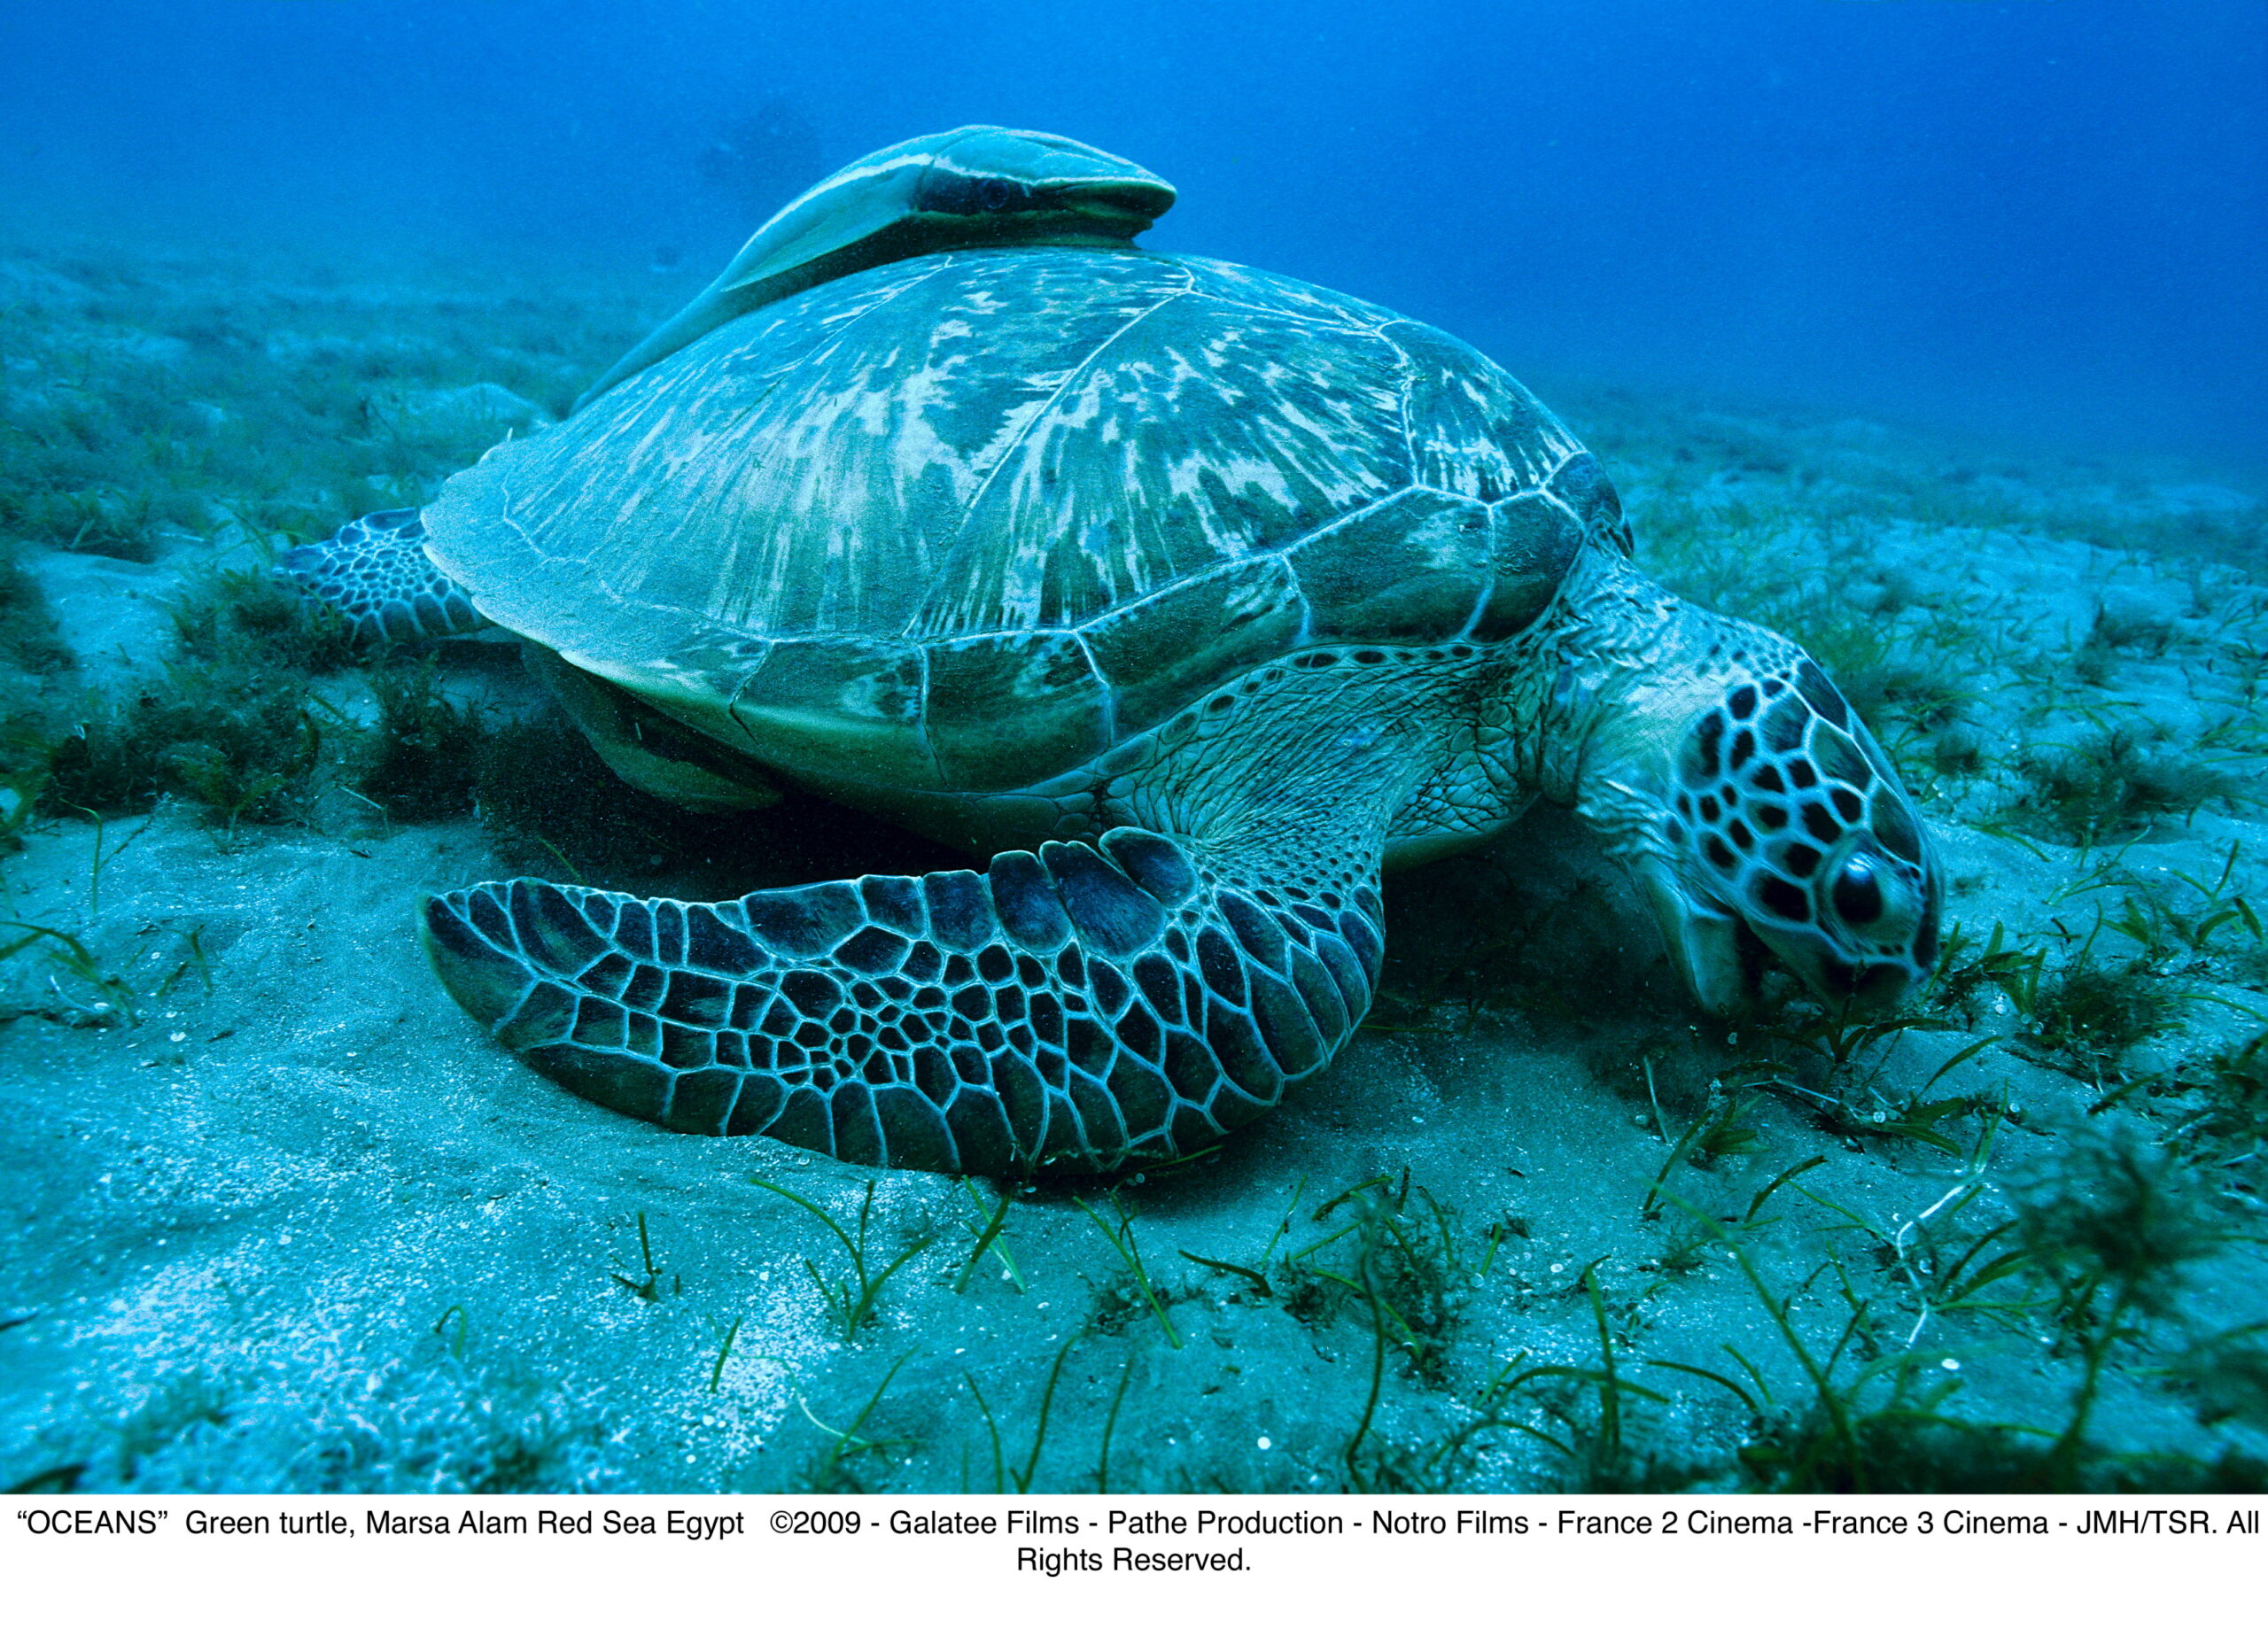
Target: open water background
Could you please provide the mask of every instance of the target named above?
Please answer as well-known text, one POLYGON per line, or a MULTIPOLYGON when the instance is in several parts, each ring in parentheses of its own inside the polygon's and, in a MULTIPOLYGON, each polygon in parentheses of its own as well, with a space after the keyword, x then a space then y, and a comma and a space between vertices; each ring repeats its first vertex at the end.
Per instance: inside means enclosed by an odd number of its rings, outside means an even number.
POLYGON ((0 3, 0 212, 19 229, 366 250, 373 259, 466 254, 615 265, 694 290, 770 208, 832 167, 905 136, 976 120, 1058 130, 1128 155, 1176 181, 1184 199, 1150 244, 1251 262, 1381 301, 1469 337, 1519 371, 1788 398, 2048 442, 2244 460, 2268 446, 2268 6, 2256 0, 1898 0, 1269 1, 1223 7, 1201 0, 831 0, 825 6, 686 0, 163 0, 0 3))

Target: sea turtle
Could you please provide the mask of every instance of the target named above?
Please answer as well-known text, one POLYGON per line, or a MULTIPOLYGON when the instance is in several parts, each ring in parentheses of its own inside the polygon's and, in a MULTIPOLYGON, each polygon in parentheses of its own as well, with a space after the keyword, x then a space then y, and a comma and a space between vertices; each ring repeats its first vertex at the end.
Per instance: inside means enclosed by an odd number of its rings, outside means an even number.
MULTIPOLYGON (((659 794, 711 807, 760 803, 782 782, 873 810, 990 860, 983 868, 819 883, 704 905, 520 879, 426 898, 422 938, 448 991, 504 1045, 567 1089, 624 1113, 692 1133, 759 1133, 862 1163, 978 1173, 1107 1170, 1202 1150, 1324 1069, 1365 1016, 1383 954, 1382 871, 1480 843, 1542 798, 1573 807, 1643 888, 1676 965, 1705 1007, 1727 1009, 1744 988, 1744 927, 1823 997, 1881 1009, 1928 972, 1938 948, 1941 881, 1917 816, 1885 757, 1819 667, 1792 641, 1674 598, 1636 570, 1618 497, 1596 457, 1500 367, 1443 332, 1354 299, 1225 262, 1114 250, 1037 246, 924 254, 840 276, 713 328, 563 423, 489 452, 395 539, 399 578, 515 632, 616 769, 659 794)), ((335 601, 378 572, 316 549, 299 570, 335 601)))

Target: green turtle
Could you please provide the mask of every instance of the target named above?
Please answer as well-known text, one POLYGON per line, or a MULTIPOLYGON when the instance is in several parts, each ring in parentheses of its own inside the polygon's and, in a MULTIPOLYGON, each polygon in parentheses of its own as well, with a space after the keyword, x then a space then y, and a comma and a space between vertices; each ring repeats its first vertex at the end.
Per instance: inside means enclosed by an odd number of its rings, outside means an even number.
POLYGON ((1728 1009, 1746 985, 1744 929, 1826 999, 1884 1009, 1928 973, 1938 952, 1942 886, 1930 843, 1888 760, 1818 665, 1790 640, 1674 598, 1637 570, 1618 497, 1598 461, 1511 376, 1461 341, 1375 306, 1247 268, 1121 249, 1024 246, 933 253, 859 269, 720 323, 624 383, 586 414, 494 449, 414 519, 298 570, 317 595, 350 606, 375 584, 519 634, 602 751, 634 782, 695 805, 759 804, 784 784, 881 813, 986 860, 979 869, 860 877, 696 904, 522 878, 426 898, 421 934, 445 987, 501 1043, 568 1090, 623 1113, 691 1133, 765 1134, 858 1163, 985 1174, 1106 1171, 1204 1149, 1324 1069, 1369 1009, 1384 948, 1383 872, 1487 841, 1540 799, 1574 808, 1643 887, 1678 969, 1705 1007, 1728 1009))
POLYGON ((757 231, 714 282, 602 375, 576 402, 577 412, 617 384, 740 314, 851 272, 909 257, 962 247, 1017 244, 1126 245, 1173 205, 1175 191, 1169 183, 1138 166, 1091 146, 1048 134, 973 124, 884 148, 835 173, 784 207, 757 231))

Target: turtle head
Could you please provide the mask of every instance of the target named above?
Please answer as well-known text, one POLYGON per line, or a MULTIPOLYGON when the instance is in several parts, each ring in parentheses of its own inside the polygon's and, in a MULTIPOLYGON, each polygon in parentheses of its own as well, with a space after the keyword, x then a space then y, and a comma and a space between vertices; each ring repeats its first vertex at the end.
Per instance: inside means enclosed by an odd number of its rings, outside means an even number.
POLYGON ((1124 244, 1149 227, 1176 201, 1173 186, 1140 167, 1087 144, 1048 134, 979 126, 919 141, 929 146, 930 158, 913 186, 911 206, 937 233, 974 244, 995 242, 1124 244))
POLYGON ((1725 1014, 1742 1003, 1768 951, 1823 1000, 1871 1012, 1888 1010, 1929 973, 1938 958, 1943 896, 1940 872, 1916 811, 1884 753, 1819 665, 1793 642, 1752 624, 1720 616, 1666 593, 1617 554, 1596 553, 1577 564, 1563 590, 1572 616, 1557 640, 1557 681, 1538 721, 1545 727, 1542 790, 1566 796, 1629 866, 1658 919, 1674 963, 1704 1009, 1725 1014))
POLYGON ((1938 954, 1942 879, 1915 808, 1882 751, 1819 665, 1792 645, 1747 629, 1763 646, 1720 645, 1717 666, 1703 671, 1713 690, 1674 733, 1660 808, 1645 848, 1631 852, 1674 957, 1702 1005, 1720 1014, 1738 1003, 1751 974, 1741 952, 1744 928, 1824 1000, 1874 1013, 1890 1009, 1928 974, 1938 954))

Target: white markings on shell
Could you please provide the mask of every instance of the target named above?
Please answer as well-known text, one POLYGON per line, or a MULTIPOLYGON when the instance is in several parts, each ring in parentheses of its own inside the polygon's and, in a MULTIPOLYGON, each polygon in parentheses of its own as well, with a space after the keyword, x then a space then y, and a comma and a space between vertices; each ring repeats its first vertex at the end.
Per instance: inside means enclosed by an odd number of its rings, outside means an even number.
POLYGON ((444 570, 482 593, 485 610, 696 725, 818 777, 835 721, 844 754, 881 781, 936 782, 937 714, 962 716, 954 747, 1032 739, 1028 780, 1099 756, 1092 741, 1141 731, 1192 696, 1295 647, 1324 640, 1492 639, 1532 617, 1568 536, 1565 503, 1536 492, 1580 446, 1522 389, 1461 344, 1369 306, 1231 266, 1120 253, 1029 250, 935 256, 867 271, 740 317, 625 384, 591 415, 512 447, 454 481, 433 509, 444 570), (1374 516, 1396 568, 1368 587, 1364 543, 1316 546, 1374 516), (1501 576, 1514 508, 1547 552, 1501 576), (524 541, 496 528, 498 487, 509 483, 524 541), (1376 636, 1350 629, 1343 613, 1377 609, 1397 618, 1376 636), (949 673, 958 690, 997 693, 983 708, 940 697, 949 673), (769 746, 770 727, 796 727, 793 751, 769 746), (928 652, 954 653, 945 674, 928 652))

